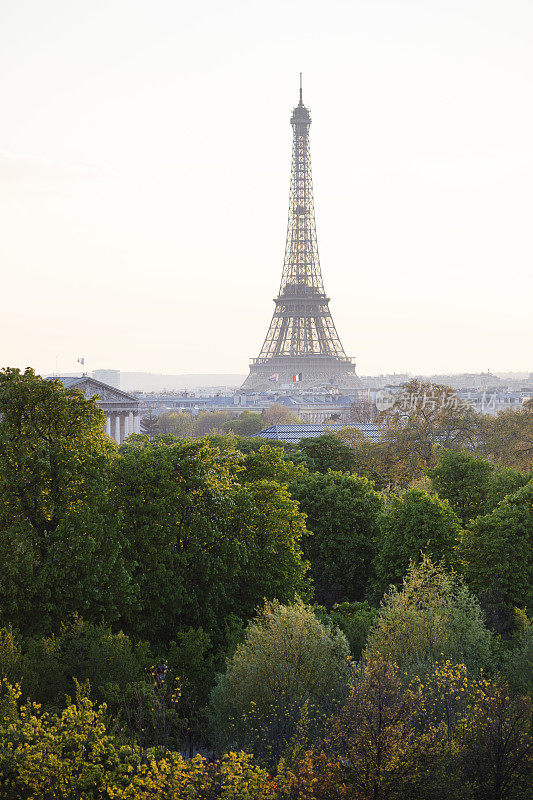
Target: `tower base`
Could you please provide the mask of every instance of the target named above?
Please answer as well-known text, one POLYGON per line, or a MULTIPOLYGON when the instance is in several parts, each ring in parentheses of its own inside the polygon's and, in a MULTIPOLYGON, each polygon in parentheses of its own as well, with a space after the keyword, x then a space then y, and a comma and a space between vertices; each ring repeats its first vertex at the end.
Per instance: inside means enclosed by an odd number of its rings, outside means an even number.
POLYGON ((260 364, 257 358, 250 366, 250 373, 244 382, 241 388, 253 392, 270 391, 278 389, 321 390, 335 388, 341 390, 352 391, 361 387, 361 383, 355 372, 355 365, 348 360, 342 360, 326 356, 290 357, 271 358, 260 364), (293 382, 293 376, 301 376, 301 380, 293 382))

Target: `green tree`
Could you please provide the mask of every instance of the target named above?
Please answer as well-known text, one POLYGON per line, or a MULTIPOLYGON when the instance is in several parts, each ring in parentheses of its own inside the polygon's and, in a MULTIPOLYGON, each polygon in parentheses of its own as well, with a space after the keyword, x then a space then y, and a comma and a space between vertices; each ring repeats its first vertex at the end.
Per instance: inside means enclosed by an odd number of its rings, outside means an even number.
POLYGON ((503 654, 502 661, 502 672, 512 689, 519 694, 533 696, 533 619, 529 618, 523 610, 515 608, 515 618, 513 622, 513 633, 503 654))
POLYGON ((343 600, 360 600, 364 598, 372 575, 372 563, 374 555, 374 540, 378 532, 380 516, 384 506, 384 497, 374 490, 373 484, 365 478, 338 472, 306 474, 290 485, 290 490, 308 519, 307 524, 313 534, 303 542, 304 555, 310 560, 317 602, 328 606, 343 600))
POLYGON ((153 413, 152 408, 149 408, 148 414, 141 418, 141 433, 148 437, 150 439, 154 438, 158 431, 158 418, 153 413))
POLYGON ((208 632, 219 626, 233 604, 230 587, 247 559, 247 530, 243 531, 235 501, 238 485, 236 477, 236 454, 230 451, 222 455, 202 442, 180 441, 170 444, 157 440, 152 443, 127 451, 115 465, 113 476, 113 494, 126 543, 126 553, 134 579, 139 588, 140 607, 128 617, 130 629, 141 637, 169 642, 178 630, 203 627, 208 632))
POLYGON ((490 513, 474 520, 465 532, 458 549, 458 558, 461 570, 470 586, 478 593, 486 610, 490 624, 501 632, 506 632, 511 625, 514 607, 525 608, 531 616, 533 606, 533 480, 505 499, 490 513))
POLYGON ((15 527, 0 531, 0 621, 13 623, 27 634, 41 635, 55 630, 63 619, 76 612, 91 621, 115 622, 135 604, 136 591, 125 563, 122 535, 117 528, 108 503, 102 500, 101 505, 66 516, 55 531, 47 536, 47 551, 43 557, 30 531, 26 528, 15 527))
POLYGON ((108 502, 109 469, 117 450, 104 431, 104 416, 94 399, 89 400, 79 391, 66 388, 58 381, 44 381, 28 368, 23 374, 14 369, 4 369, 0 375, 0 618, 26 631, 45 632, 65 615, 76 611, 91 619, 116 619, 131 600, 129 577, 123 565, 121 542, 108 502))
POLYGON ((139 588, 140 607, 128 617, 130 630, 151 641, 166 643, 174 639, 178 631, 201 628, 210 636, 215 650, 223 646, 226 620, 231 613, 246 620, 264 597, 292 598, 307 585, 299 541, 306 531, 303 517, 287 492, 276 482, 240 485, 242 454, 233 449, 219 450, 202 441, 177 441, 172 443, 156 442, 128 450, 116 464, 114 471, 114 496, 127 546, 126 552, 134 579, 139 588))
POLYGON ((105 488, 106 468, 114 448, 104 429, 105 417, 93 399, 87 400, 80 390, 66 388, 60 381, 45 381, 28 368, 23 374, 17 369, 7 368, 0 371, 0 519, 4 524, 21 523, 31 527, 34 540, 42 558, 47 554, 50 535, 54 533, 66 515, 86 507, 101 495, 105 488))
POLYGON ((448 500, 452 508, 464 524, 485 512, 489 489, 495 468, 493 464, 466 451, 442 450, 439 455, 439 460, 437 466, 430 474, 433 486, 441 498, 448 500))
POLYGON ((433 487, 442 499, 447 499, 455 512, 464 524, 474 519, 478 516, 492 512, 506 496, 512 494, 531 480, 531 474, 512 469, 499 468, 492 463, 467 451, 459 451, 441 450, 436 468, 430 473, 433 487))
MULTIPOLYGON (((221 450, 235 449, 246 455, 253 453, 257 453, 261 448, 265 446, 265 440, 261 437, 245 437, 231 433, 224 434, 211 434, 206 437, 206 441, 213 447, 217 447, 221 450)), ((291 459, 300 455, 299 451, 296 445, 283 442, 276 440, 268 440, 268 447, 275 448, 284 452, 291 451, 291 459)))
POLYGON ((297 502, 291 496, 287 488, 274 481, 261 480, 248 483, 243 490, 248 501, 245 512, 248 529, 248 563, 240 579, 238 596, 235 600, 234 611, 244 619, 249 619, 263 598, 276 599, 283 603, 292 602, 297 594, 306 599, 312 594, 312 586, 308 576, 309 564, 303 559, 302 548, 308 537, 304 514, 300 512, 297 502))
POLYGON ((246 410, 238 415, 235 419, 225 423, 223 427, 227 432, 231 431, 241 437, 252 436, 264 428, 262 417, 260 413, 246 410))
POLYGON ((397 664, 401 672, 423 676, 433 663, 446 657, 457 663, 463 662, 472 669, 483 668, 491 664, 491 635, 484 625, 484 615, 477 601, 458 577, 453 573, 447 573, 441 565, 435 564, 426 555, 418 566, 410 565, 401 589, 392 586, 382 602, 379 614, 369 635, 364 657, 371 659, 380 654, 388 660, 397 664))
POLYGON ((209 411, 201 411, 194 419, 194 437, 202 437, 214 432, 223 431, 225 424, 235 419, 236 414, 231 412, 209 411))
POLYGON ((304 705, 312 718, 315 728, 320 722, 321 716, 333 707, 335 700, 345 695, 349 673, 349 648, 345 637, 338 629, 325 626, 318 620, 311 609, 300 602, 284 606, 275 601, 266 604, 255 620, 248 625, 245 640, 228 661, 226 673, 219 676, 211 697, 211 710, 214 729, 223 742, 237 744, 272 762, 284 751, 295 733, 304 705))
POLYGON ((13 630, 12 626, 10 625, 0 629, 0 680, 6 680, 10 683, 13 684, 20 680, 23 669, 23 658, 20 638, 13 630))
POLYGON ((330 470, 345 472, 354 470, 355 460, 352 447, 338 435, 330 432, 317 437, 304 438, 300 442, 299 447, 305 458, 305 463, 309 471, 326 473, 330 470))
POLYGON ((65 696, 74 693, 76 680, 80 682, 90 681, 93 698, 100 702, 106 702, 114 713, 119 712, 124 694, 128 686, 142 679, 151 662, 151 657, 148 644, 140 642, 135 643, 121 631, 115 633, 106 625, 89 623, 75 615, 63 624, 57 634, 47 637, 30 637, 23 641, 23 650, 22 668, 19 675, 25 695, 35 697, 48 708, 58 708, 62 706, 65 696))
POLYGON ((161 413, 157 419, 156 432, 165 435, 171 435, 180 438, 191 438, 195 432, 195 424, 194 419, 191 414, 183 412, 175 412, 161 413))
POLYGON ((323 623, 338 627, 345 635, 349 644, 352 657, 358 661, 365 646, 368 635, 378 615, 378 609, 372 606, 366 601, 354 601, 335 604, 328 613, 323 606, 314 606, 315 614, 323 623))
POLYGON ((521 488, 527 485, 533 478, 533 473, 512 469, 498 468, 492 473, 487 496, 485 508, 483 512, 485 514, 491 513, 497 506, 506 497, 515 493, 521 488))
POLYGON ((170 643, 169 652, 169 665, 180 677, 181 683, 189 688, 194 699, 199 698, 203 703, 207 702, 210 690, 213 686, 215 675, 215 665, 212 650, 212 644, 209 636, 202 628, 196 629, 190 628, 185 631, 179 631, 175 641, 170 643))
POLYGON ((285 484, 295 481, 307 471, 303 464, 295 465, 285 454, 283 448, 270 445, 262 445, 259 449, 247 453, 243 461, 244 472, 241 477, 243 481, 248 482, 259 480, 274 480, 281 484, 285 484))
POLYGON ((412 489, 399 497, 391 496, 389 509, 383 519, 380 533, 377 539, 377 553, 375 562, 377 588, 380 595, 392 584, 400 584, 408 569, 410 563, 420 563, 422 551, 437 561, 443 559, 448 565, 452 561, 454 550, 460 537, 461 527, 459 521, 447 502, 418 489, 412 489))

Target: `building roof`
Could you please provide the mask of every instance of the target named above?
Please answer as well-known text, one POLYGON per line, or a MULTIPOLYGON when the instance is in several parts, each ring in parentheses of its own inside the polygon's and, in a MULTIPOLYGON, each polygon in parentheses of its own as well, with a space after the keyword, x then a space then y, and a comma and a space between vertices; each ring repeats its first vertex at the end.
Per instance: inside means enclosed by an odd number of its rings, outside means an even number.
POLYGON ((70 387, 75 385, 84 379, 79 376, 48 376, 47 380, 51 381, 54 380, 58 380, 62 382, 65 387, 70 387))
POLYGON ((273 440, 282 441, 293 444, 298 444, 301 439, 308 438, 316 438, 326 433, 335 432, 339 432, 349 429, 357 429, 367 438, 373 442, 379 441, 381 434, 379 427, 371 423, 355 423, 350 425, 342 424, 298 424, 276 425, 265 428, 253 436, 273 440))
POLYGON ((98 395, 100 399, 106 401, 111 399, 111 396, 116 397, 117 401, 139 402, 138 398, 119 389, 96 379, 90 376, 47 376, 45 380, 59 380, 67 388, 77 388, 85 392, 88 398, 94 395, 98 395))

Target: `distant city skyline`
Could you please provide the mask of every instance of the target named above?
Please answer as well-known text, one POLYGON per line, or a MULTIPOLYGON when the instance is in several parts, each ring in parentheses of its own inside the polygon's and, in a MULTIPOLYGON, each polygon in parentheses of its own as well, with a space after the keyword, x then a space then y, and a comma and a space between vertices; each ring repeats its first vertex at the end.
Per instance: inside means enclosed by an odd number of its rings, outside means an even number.
POLYGON ((333 0, 329 3, 273 0, 267 8, 253 0, 188 4, 166 0, 95 0, 90 4, 53 0, 5 0, 0 11, 0 262, 2 274, 1 366, 32 366, 41 374, 78 372, 81 353, 88 371, 101 368, 166 373, 247 373, 249 359, 258 353, 278 289, 286 227, 291 135, 288 117, 303 70, 306 102, 314 115, 311 136, 319 250, 332 312, 347 355, 355 358, 359 375, 532 371, 531 340, 533 177, 533 108, 528 100, 533 79, 533 5, 525 0, 507 4, 491 0, 333 0))
MULTIPOLYGON (((107 370, 95 370, 85 372, 73 371, 59 375, 55 373, 47 377, 80 377, 88 375, 104 383, 126 391, 159 392, 172 391, 186 391, 191 392, 217 389, 239 389, 245 376, 241 374, 221 373, 187 374, 172 374, 107 370)), ((499 387, 504 393, 509 389, 514 392, 524 389, 533 390, 533 373, 517 372, 496 374, 478 373, 465 373, 446 375, 433 374, 416 376, 412 374, 398 373, 383 374, 371 376, 365 375, 360 376, 363 392, 368 389, 401 384, 415 377, 437 383, 449 385, 457 389, 477 389, 481 390, 499 387)), ((269 387, 270 393, 286 393, 285 389, 277 383, 269 387)), ((309 390, 290 385, 290 393, 309 394, 309 390)), ((252 393, 250 389, 244 388, 241 393, 248 394, 252 393)))

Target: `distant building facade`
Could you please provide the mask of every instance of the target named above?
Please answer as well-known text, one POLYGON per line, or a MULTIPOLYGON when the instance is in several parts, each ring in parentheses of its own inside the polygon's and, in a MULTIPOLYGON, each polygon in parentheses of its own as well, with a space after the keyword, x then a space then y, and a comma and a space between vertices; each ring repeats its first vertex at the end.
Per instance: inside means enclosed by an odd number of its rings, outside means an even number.
POLYGON ((49 376, 47 380, 60 380, 65 387, 82 391, 87 399, 96 396, 98 405, 104 412, 106 416, 105 429, 108 435, 120 444, 131 434, 141 432, 140 424, 141 420, 141 404, 137 398, 114 387, 88 376, 76 377, 62 376, 64 377, 49 376))
MULTIPOLYGON (((294 413, 300 423, 319 425, 325 423, 358 424, 364 420, 357 415, 362 412, 368 414, 377 413, 377 403, 380 396, 392 397, 403 390, 401 385, 387 385, 383 388, 360 389, 344 394, 333 391, 295 391, 246 392, 242 389, 232 394, 222 393, 207 395, 192 393, 139 393, 136 397, 143 416, 158 416, 164 413, 186 413, 195 416, 202 412, 222 412, 238 414, 245 410, 260 413, 267 410, 275 403, 294 413)), ((494 415, 503 410, 519 410, 527 400, 533 396, 533 389, 525 389, 515 392, 495 389, 485 391, 457 390, 458 403, 469 405, 478 413, 494 415)))

